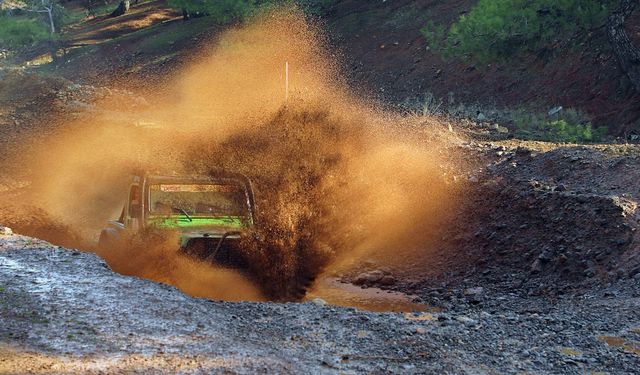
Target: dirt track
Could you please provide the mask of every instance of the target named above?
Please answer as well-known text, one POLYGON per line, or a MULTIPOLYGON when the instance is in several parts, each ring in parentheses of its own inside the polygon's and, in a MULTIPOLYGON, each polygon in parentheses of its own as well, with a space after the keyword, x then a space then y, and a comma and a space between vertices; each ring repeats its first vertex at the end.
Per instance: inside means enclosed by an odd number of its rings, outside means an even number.
POLYGON ((229 303, 188 297, 172 287, 114 273, 95 255, 63 249, 26 237, 0 236, 0 308, 1 328, 0 373, 176 373, 232 372, 237 373, 453 373, 477 374, 528 371, 550 373, 583 373, 591 371, 607 371, 611 373, 633 373, 640 365, 639 282, 630 282, 610 287, 610 294, 596 293, 550 305, 543 301, 523 299, 507 294, 480 308, 429 314, 372 313, 320 304, 229 303))

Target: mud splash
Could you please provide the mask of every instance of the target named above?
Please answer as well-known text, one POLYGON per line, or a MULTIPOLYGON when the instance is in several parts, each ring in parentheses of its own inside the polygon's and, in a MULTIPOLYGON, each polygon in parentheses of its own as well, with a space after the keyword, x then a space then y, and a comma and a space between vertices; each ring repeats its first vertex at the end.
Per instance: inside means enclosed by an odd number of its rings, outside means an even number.
POLYGON ((121 274, 141 277, 176 286, 185 293, 195 297, 199 297, 232 301, 265 301, 264 295, 245 275, 236 270, 219 267, 186 254, 178 249, 176 245, 179 241, 179 234, 172 232, 144 232, 132 237, 126 246, 110 248, 99 252, 113 270, 121 274))
POLYGON ((622 337, 614 336, 599 336, 596 338, 611 347, 619 348, 626 352, 636 354, 634 355, 640 356, 640 343, 634 341, 628 340, 622 337))
POLYGON ((354 307, 362 310, 378 312, 403 312, 405 313, 429 311, 428 306, 412 301, 416 297, 397 292, 388 291, 377 288, 370 288, 364 289, 354 285, 341 282, 336 279, 323 277, 317 281, 304 299, 312 301, 316 298, 320 298, 330 304, 345 307, 354 307))
MULTIPOLYGON (((61 239, 87 249, 86 241, 95 240, 104 222, 117 216, 126 195, 128 176, 132 171, 205 174, 221 169, 244 173, 254 181, 261 225, 254 241, 245 245, 244 254, 249 260, 252 276, 269 299, 290 300, 301 281, 315 278, 325 270, 354 267, 363 259, 374 257, 386 264, 429 265, 429 255, 438 240, 435 234, 459 200, 460 183, 453 178, 459 166, 450 146, 458 140, 443 124, 432 118, 388 113, 351 95, 323 42, 322 34, 295 9, 286 9, 259 17, 250 24, 226 32, 198 62, 187 67, 161 90, 154 88, 134 94, 144 98, 134 105, 128 100, 109 98, 93 104, 92 110, 76 119, 61 119, 56 135, 43 143, 26 145, 18 162, 25 166, 16 179, 29 180, 29 188, 21 191, 19 199, 28 205, 4 216, 28 218, 34 206, 71 233, 61 239), (291 67, 289 99, 284 98, 284 63, 291 67)), ((215 288, 210 293, 192 289, 182 275, 195 274, 214 284, 224 278, 216 268, 187 262, 163 244, 136 247, 135 261, 130 261, 132 250, 102 254, 116 270, 174 284, 191 294, 223 299, 228 293, 215 288)), ((31 225, 29 219, 13 223, 15 229, 26 234, 39 234, 41 225, 31 225)), ((258 299, 254 290, 239 287, 234 293, 241 299, 258 299)), ((227 285, 244 285, 236 275, 226 281, 227 285)), ((61 242, 59 237, 43 232, 45 239, 61 242)))

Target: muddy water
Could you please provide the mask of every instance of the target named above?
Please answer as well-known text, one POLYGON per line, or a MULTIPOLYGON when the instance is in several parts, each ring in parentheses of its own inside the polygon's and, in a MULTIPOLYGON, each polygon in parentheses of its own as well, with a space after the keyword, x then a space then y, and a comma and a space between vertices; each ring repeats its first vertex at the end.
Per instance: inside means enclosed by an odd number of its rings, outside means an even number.
POLYGON ((309 301, 315 298, 320 298, 330 304, 345 307, 354 307, 358 309, 377 312, 422 312, 430 310, 426 305, 411 302, 416 297, 402 293, 384 290, 377 288, 361 288, 352 284, 344 283, 334 278, 324 278, 318 280, 305 299, 309 301))
POLYGON ((598 340, 605 342, 608 346, 619 348, 629 353, 632 353, 636 355, 640 356, 640 343, 628 340, 622 337, 614 336, 598 336, 598 340))

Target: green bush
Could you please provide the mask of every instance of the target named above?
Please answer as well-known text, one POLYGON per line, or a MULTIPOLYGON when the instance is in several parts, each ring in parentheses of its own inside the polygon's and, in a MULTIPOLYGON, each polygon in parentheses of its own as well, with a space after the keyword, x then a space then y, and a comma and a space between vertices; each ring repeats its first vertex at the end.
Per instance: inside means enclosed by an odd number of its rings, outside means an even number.
POLYGON ((426 25, 420 30, 423 35, 427 41, 428 45, 432 48, 438 50, 443 48, 443 42, 446 38, 447 33, 447 29, 442 25, 437 25, 432 21, 428 21, 427 25, 426 25))
POLYGON ((294 2, 298 4, 308 13, 318 15, 324 14, 329 8, 337 2, 337 0, 299 0, 294 2))
POLYGON ((37 19, 35 19, 20 17, 0 16, 0 47, 11 48, 15 48, 25 46, 32 45, 40 41, 51 39, 50 31, 45 23, 37 19))
POLYGON ((584 143, 604 141, 609 132, 606 126, 595 127, 591 124, 589 116, 573 108, 565 108, 553 115, 528 108, 506 108, 488 107, 484 105, 463 103, 456 100, 452 92, 445 101, 428 91, 420 102, 406 104, 426 115, 445 115, 460 119, 469 119, 477 123, 482 127, 495 128, 496 125, 505 126, 511 129, 517 138, 529 140, 538 140, 554 142, 561 142, 584 143), (484 119, 479 121, 480 113, 484 119))
POLYGON ((213 18, 216 23, 223 24, 227 24, 243 20, 250 15, 255 12, 258 7, 258 1, 254 0, 169 0, 168 4, 175 9, 184 10, 193 13, 201 13, 213 18))
POLYGON ((505 58, 522 51, 534 51, 603 24, 616 1, 612 0, 482 0, 466 15, 462 16, 446 33, 439 33, 441 27, 432 24, 424 26, 423 33, 427 39, 440 39, 429 43, 440 44, 445 54, 483 62, 505 58))
POLYGON ((307 13, 316 15, 323 14, 330 7, 338 1, 336 0, 169 0, 168 4, 175 9, 182 10, 212 17, 214 22, 222 25, 236 22, 240 22, 257 13, 276 7, 286 5, 297 5, 307 13))
POLYGON ((604 126, 594 128, 590 122, 570 122, 571 112, 563 118, 552 120, 547 117, 540 115, 533 115, 518 117, 514 123, 517 129, 516 136, 520 138, 527 139, 555 142, 586 143, 603 141, 608 133, 608 128, 604 126))

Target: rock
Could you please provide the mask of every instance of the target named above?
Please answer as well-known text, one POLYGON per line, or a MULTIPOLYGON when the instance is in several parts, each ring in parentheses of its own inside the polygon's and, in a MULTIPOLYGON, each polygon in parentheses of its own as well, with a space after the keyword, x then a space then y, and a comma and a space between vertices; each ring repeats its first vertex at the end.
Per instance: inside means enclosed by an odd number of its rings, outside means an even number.
POLYGON ((584 276, 590 278, 595 276, 596 274, 596 272, 592 269, 594 268, 587 268, 584 272, 584 276))
POLYGON ((360 286, 365 284, 367 280, 365 276, 367 275, 364 273, 359 275, 354 279, 352 281, 353 284, 356 285, 360 286))
POLYGON ((474 288, 469 288, 465 289, 463 293, 464 293, 465 296, 479 295, 483 293, 484 291, 483 287, 472 287, 474 288))
POLYGON ((376 262, 370 259, 368 259, 363 262, 364 267, 365 266, 368 267, 372 267, 376 265, 376 262))
POLYGON ((538 258, 541 262, 546 263, 550 261, 551 261, 552 257, 551 252, 548 250, 544 250, 538 257, 538 258))
POLYGON ((477 121, 480 122, 486 121, 487 119, 486 115, 483 114, 485 113, 479 112, 477 115, 477 121))
POLYGON ((473 325, 477 324, 477 321, 468 317, 464 316, 458 316, 454 319, 457 321, 466 325, 473 325))
POLYGON ((312 301, 311 302, 317 306, 318 306, 322 307, 327 305, 327 302, 321 298, 315 297, 317 298, 312 299, 312 301))
POLYGON ((475 288, 471 288, 465 289, 463 293, 469 302, 476 304, 482 302, 484 289, 481 287, 473 287, 475 288))
POLYGON ((518 146, 515 151, 515 154, 518 156, 530 156, 532 152, 531 151, 531 150, 521 146, 518 146))
POLYGON ((505 127, 498 124, 493 124, 492 128, 496 131, 501 134, 508 134, 509 132, 508 128, 505 127))
POLYGON ((541 259, 536 259, 532 264, 530 268, 530 271, 533 275, 542 271, 542 264, 540 260, 541 259))
POLYGON ((376 270, 364 273, 363 273, 359 275, 354 279, 353 283, 356 285, 373 284, 383 279, 385 276, 384 272, 383 272, 379 270, 376 270))
POLYGON ((558 106, 553 108, 552 108, 548 111, 548 115, 551 116, 560 113, 563 109, 563 107, 562 106, 558 106))
POLYGON ((567 264, 568 258, 565 254, 561 254, 557 259, 558 263, 561 265, 567 264))
POLYGON ((81 111, 79 112, 89 111, 93 110, 95 108, 93 105, 82 102, 78 100, 72 100, 66 104, 66 109, 70 111, 81 111))
POLYGON ((373 283, 374 283, 379 281, 385 276, 383 271, 377 270, 375 270, 368 273, 367 273, 366 277, 368 282, 373 283))
POLYGON ((555 187, 555 191, 562 192, 566 191, 567 189, 565 185, 561 184, 560 184, 555 187))
POLYGON ((387 286, 395 284, 396 280, 392 275, 386 275, 378 282, 382 285, 386 285, 387 286))
POLYGON ((13 235, 12 229, 7 227, 0 226, 0 235, 3 235, 8 236, 13 235))

